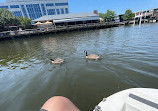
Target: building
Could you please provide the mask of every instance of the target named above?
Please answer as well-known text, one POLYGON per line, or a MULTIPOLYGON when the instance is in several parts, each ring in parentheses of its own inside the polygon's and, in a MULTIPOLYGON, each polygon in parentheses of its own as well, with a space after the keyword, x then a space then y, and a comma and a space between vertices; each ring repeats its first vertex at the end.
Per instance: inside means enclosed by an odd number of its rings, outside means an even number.
POLYGON ((0 3, 0 8, 4 8, 7 9, 13 13, 13 15, 21 17, 27 17, 33 20, 34 20, 43 16, 50 15, 56 15, 65 14, 69 14, 69 9, 68 0, 7 0, 7 2, 5 3, 0 3))
POLYGON ((32 21, 35 23, 40 22, 40 23, 44 23, 48 22, 48 21, 53 23, 53 24, 57 26, 60 25, 60 26, 63 25, 72 25, 83 24, 87 24, 98 23, 99 21, 99 16, 98 14, 88 13, 75 13, 71 14, 57 15, 49 15, 38 18, 32 21))
POLYGON ((151 9, 137 12, 135 14, 135 19, 141 19, 139 18, 146 19, 158 19, 158 8, 154 8, 156 9, 151 9))
POLYGON ((97 10, 93 10, 92 13, 94 14, 98 14, 98 11, 97 10))
POLYGON ((115 18, 115 22, 118 23, 119 22, 123 22, 123 15, 125 14, 120 14, 122 15, 119 15, 115 18))

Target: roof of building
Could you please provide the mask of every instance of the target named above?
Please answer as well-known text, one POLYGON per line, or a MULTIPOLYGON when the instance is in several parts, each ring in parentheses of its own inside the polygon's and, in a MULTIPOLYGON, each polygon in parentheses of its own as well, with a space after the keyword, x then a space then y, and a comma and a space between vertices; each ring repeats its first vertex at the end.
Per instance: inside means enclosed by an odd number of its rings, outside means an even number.
POLYGON ((61 22, 72 21, 76 21, 80 19, 84 20, 88 20, 89 18, 93 19, 97 18, 95 19, 99 19, 99 15, 98 14, 86 13, 72 13, 74 14, 69 14, 55 15, 49 15, 38 18, 34 20, 33 21, 33 22, 44 21, 52 21, 53 19, 53 22, 61 22))

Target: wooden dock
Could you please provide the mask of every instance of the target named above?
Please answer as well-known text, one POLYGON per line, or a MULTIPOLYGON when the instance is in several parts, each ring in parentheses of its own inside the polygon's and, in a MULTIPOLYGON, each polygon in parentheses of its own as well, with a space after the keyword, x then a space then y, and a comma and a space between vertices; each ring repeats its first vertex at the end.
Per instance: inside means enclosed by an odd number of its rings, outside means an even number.
POLYGON ((21 30, 11 31, 0 32, 0 39, 5 38, 10 38, 24 36, 29 36, 43 34, 51 33, 64 32, 74 31, 77 30, 75 31, 81 30, 96 29, 100 29, 107 28, 116 27, 120 24, 111 23, 113 24, 94 23, 92 24, 83 24, 75 25, 61 26, 57 26, 52 28, 50 27, 46 29, 30 29, 19 31, 21 30))

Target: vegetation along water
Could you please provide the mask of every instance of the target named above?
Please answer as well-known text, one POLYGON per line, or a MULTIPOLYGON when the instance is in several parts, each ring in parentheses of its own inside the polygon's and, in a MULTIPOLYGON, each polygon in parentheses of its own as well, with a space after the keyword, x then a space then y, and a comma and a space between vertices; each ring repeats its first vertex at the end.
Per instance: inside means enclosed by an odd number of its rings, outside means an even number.
POLYGON ((88 111, 93 110, 96 105, 105 97, 117 92, 128 88, 143 87, 158 88, 158 23, 153 24, 144 24, 140 26, 130 26, 96 30, 82 31, 71 32, 67 33, 51 34, 25 38, 23 37, 10 40, 0 40, 0 45, 0 111, 38 111, 45 101, 51 97, 58 95, 67 97, 79 108, 83 111, 88 111), (92 60, 86 60, 84 50, 88 50, 88 54, 96 54, 100 55, 100 59, 98 61, 92 60), (49 59, 54 59, 60 57, 66 61, 61 65, 51 64, 49 59))

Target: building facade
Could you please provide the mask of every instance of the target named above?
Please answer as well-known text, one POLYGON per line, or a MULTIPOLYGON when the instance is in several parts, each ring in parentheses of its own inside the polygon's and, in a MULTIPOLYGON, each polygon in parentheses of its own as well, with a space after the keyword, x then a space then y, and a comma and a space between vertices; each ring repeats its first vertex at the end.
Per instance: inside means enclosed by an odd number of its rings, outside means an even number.
POLYGON ((50 15, 56 15, 65 14, 69 14, 69 9, 68 0, 7 0, 7 2, 5 3, 0 3, 0 8, 4 8, 7 9, 13 13, 13 15, 20 17, 26 17, 31 19, 34 20, 43 16, 50 15))
POLYGON ((137 12, 135 14, 135 18, 153 18, 153 17, 157 19, 158 19, 158 8, 154 8, 156 9, 151 9, 137 12))
POLYGON ((72 14, 55 15, 49 15, 41 17, 32 21, 36 24, 39 22, 45 25, 45 23, 49 21, 50 22, 54 25, 57 26, 61 26, 76 25, 85 25, 83 26, 90 24, 99 23, 100 19, 99 21, 99 16, 98 14, 86 13, 74 13, 72 14))
POLYGON ((119 22, 123 22, 123 15, 125 14, 120 14, 122 15, 119 15, 115 18, 115 22, 118 23, 119 22))

